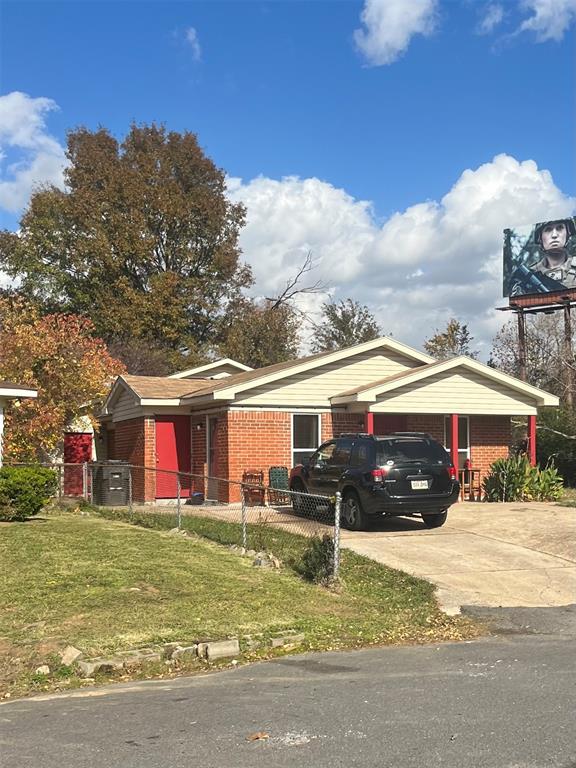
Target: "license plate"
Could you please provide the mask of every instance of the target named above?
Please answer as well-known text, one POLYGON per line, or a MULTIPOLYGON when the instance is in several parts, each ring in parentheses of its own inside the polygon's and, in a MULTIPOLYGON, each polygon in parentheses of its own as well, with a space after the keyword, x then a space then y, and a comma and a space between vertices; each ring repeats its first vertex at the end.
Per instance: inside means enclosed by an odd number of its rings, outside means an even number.
POLYGON ((412 480, 411 482, 411 486, 412 490, 427 490, 428 488, 428 481, 426 480, 412 480))

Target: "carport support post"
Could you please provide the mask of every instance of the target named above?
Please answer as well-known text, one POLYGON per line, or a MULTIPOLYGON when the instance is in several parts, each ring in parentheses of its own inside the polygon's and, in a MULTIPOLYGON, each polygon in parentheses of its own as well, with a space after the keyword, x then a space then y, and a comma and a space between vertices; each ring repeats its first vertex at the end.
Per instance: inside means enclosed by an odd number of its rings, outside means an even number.
POLYGON ((373 435, 374 433, 374 414, 370 412, 366 412, 365 417, 365 433, 373 435))
POLYGON ((181 530, 181 480, 179 474, 177 474, 177 526, 178 530, 181 530))
POLYGON ((531 414, 528 418, 528 457, 531 465, 534 466, 536 465, 536 416, 531 414))
POLYGON ((458 473, 459 468, 458 451, 458 420, 459 418, 457 414, 451 414, 450 419, 451 447, 451 460, 458 473))

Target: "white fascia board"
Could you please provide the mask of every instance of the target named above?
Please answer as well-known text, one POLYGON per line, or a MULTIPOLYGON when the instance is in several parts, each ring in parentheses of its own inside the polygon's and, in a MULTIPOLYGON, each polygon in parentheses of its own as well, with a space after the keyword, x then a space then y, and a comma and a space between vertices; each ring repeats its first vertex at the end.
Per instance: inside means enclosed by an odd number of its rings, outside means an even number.
POLYGON ((183 405, 180 398, 173 399, 163 398, 141 398, 139 401, 140 406, 170 406, 170 407, 183 405))
POLYGON ((237 368, 239 372, 253 370, 252 368, 229 358, 225 358, 214 362, 182 371, 177 372, 166 377, 168 378, 181 379, 198 373, 207 372, 223 365, 230 365, 237 368))
POLYGON ((232 399, 240 392, 285 378, 335 362, 349 358, 361 353, 382 347, 396 351, 405 356, 426 364, 436 362, 433 358, 408 346, 386 337, 376 339, 328 354, 318 359, 305 361, 299 364, 296 359, 293 366, 252 380, 235 386, 232 383, 230 387, 213 393, 216 399, 232 399))
POLYGON ((38 394, 36 390, 28 389, 2 388, 0 388, 0 397, 9 398, 33 398, 31 399, 37 398, 38 394))

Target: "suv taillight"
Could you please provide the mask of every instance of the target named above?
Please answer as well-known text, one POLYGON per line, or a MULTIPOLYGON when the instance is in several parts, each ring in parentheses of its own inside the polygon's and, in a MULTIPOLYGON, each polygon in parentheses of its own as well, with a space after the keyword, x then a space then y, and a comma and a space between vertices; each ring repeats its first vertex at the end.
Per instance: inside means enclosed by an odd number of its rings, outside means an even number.
POLYGON ((380 468, 375 469, 371 470, 371 474, 373 482, 378 483, 383 482, 386 474, 387 474, 387 470, 380 468))
POLYGON ((447 467, 447 472, 451 480, 456 480, 458 479, 457 475, 457 471, 455 467, 453 466, 449 466, 451 467, 447 467))

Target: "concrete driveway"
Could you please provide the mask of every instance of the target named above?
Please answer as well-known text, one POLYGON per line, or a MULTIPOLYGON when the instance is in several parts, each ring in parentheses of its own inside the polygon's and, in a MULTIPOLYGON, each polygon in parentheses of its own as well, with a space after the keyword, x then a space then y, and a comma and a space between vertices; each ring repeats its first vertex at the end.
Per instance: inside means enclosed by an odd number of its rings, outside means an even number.
POLYGON ((576 603, 576 509, 543 503, 478 503, 460 502, 450 509, 447 522, 441 529, 427 530, 420 520, 399 518, 379 521, 376 528, 367 532, 342 531, 342 546, 387 565, 427 579, 437 585, 440 604, 448 612, 457 612, 462 605, 501 607, 553 607, 576 603))

